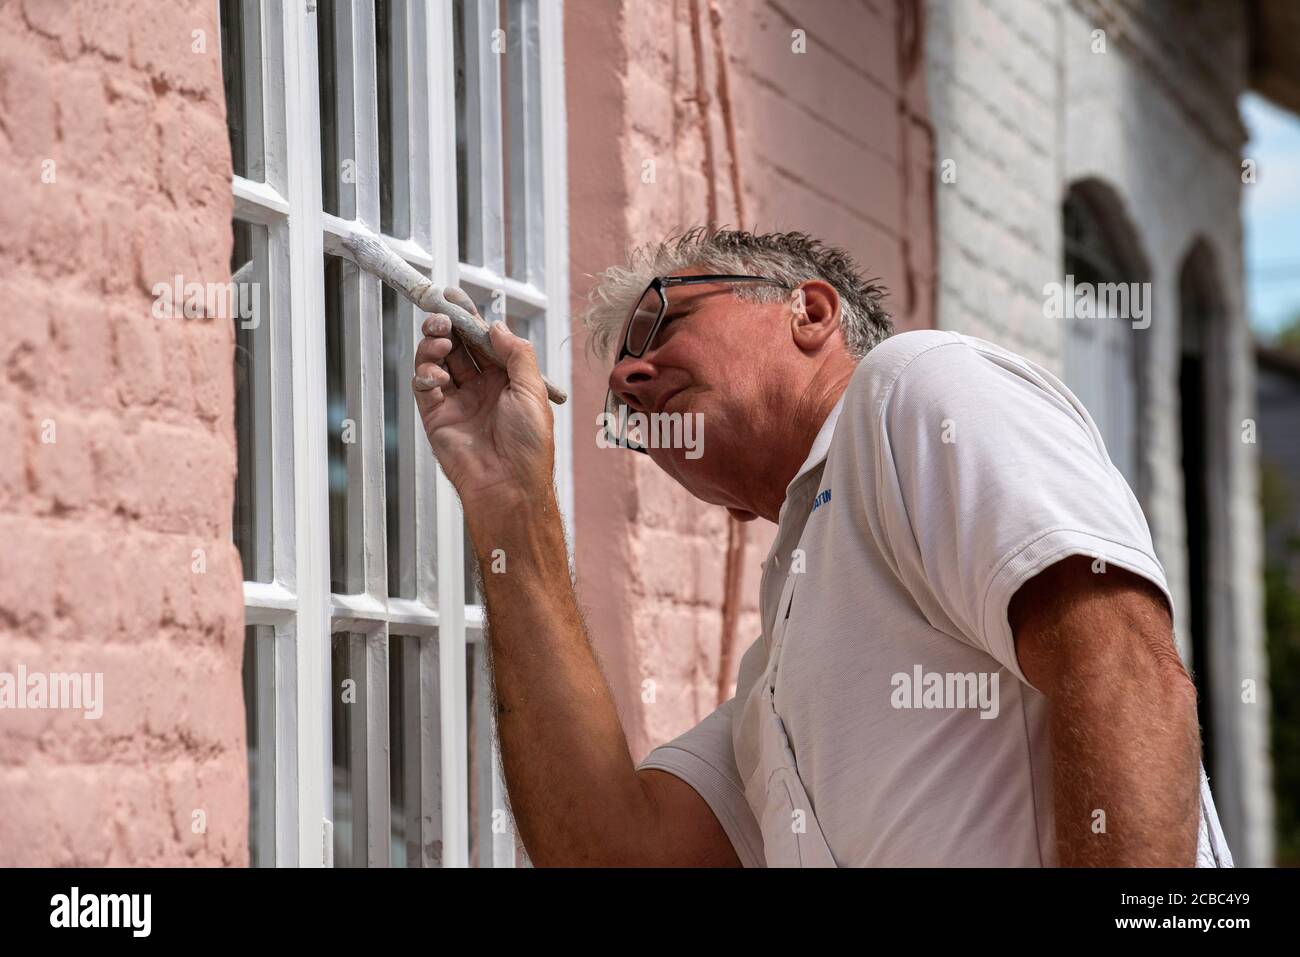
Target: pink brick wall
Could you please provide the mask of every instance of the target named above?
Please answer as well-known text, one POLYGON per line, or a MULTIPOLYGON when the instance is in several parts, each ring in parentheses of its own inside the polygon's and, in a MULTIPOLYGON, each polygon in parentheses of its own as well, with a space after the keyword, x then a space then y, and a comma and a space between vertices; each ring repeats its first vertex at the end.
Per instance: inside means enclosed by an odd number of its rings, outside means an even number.
POLYGON ((0 672, 102 672, 105 704, 99 721, 70 710, 0 710, 0 865, 112 865, 247 864, 247 782, 241 682, 242 624, 241 575, 230 527, 235 463, 231 322, 152 318, 154 282, 229 281, 230 170, 214 2, 14 0, 0 4, 0 362, 0 587, 0 672))
MULTIPOLYGON (((569 111, 571 268, 575 313, 582 308, 591 278, 620 251, 681 227, 708 221, 765 229, 801 229, 845 246, 891 289, 890 309, 900 330, 933 325, 933 145, 925 110, 919 2, 904 0, 568 0, 566 30, 569 111), (794 53, 795 30, 802 30, 807 52, 794 53), (642 182, 646 160, 654 161, 654 183, 642 182)), ((773 526, 760 522, 745 526, 739 615, 727 673, 720 680, 726 552, 737 531, 722 510, 702 505, 637 456, 595 447, 595 414, 603 400, 607 367, 586 357, 580 331, 574 345, 576 544, 578 582, 593 636, 619 703, 635 758, 695 723, 719 704, 719 686, 729 695, 740 655, 759 631, 756 604, 759 564, 770 545, 773 526)))

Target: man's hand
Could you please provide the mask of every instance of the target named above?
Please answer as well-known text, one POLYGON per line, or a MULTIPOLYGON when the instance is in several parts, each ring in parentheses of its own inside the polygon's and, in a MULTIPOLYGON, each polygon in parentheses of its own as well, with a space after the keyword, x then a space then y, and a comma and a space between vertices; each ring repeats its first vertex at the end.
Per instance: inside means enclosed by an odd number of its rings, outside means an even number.
POLYGON ((1154 585, 1113 565, 1094 575, 1089 559, 1075 556, 1055 564, 1025 584, 1013 598, 1009 611, 1018 661, 1027 680, 1048 698, 1053 767, 1054 804, 1059 863, 1064 866, 1194 866, 1199 824, 1199 741, 1195 689, 1176 652, 1168 606, 1154 585))
MULTIPOLYGON (((412 383, 420 416, 435 456, 457 490, 468 515, 479 508, 508 509, 512 503, 552 493, 554 457, 553 418, 531 343, 512 334, 504 322, 493 323, 490 333, 495 350, 508 362, 506 371, 487 363, 481 371, 462 343, 452 341, 450 318, 436 313, 425 320, 415 356, 415 373, 412 383)), ((462 291, 451 286, 444 292, 449 300, 478 315, 472 300, 462 291)))

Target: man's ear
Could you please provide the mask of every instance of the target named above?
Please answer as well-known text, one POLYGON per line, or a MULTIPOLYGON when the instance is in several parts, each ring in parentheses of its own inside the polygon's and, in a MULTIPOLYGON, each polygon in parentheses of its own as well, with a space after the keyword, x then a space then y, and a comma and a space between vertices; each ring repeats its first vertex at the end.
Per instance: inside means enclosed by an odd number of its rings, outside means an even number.
POLYGON ((790 293, 791 312, 790 317, 792 337, 797 345, 806 352, 816 352, 840 327, 840 299, 834 287, 822 280, 810 280, 803 283, 790 293))

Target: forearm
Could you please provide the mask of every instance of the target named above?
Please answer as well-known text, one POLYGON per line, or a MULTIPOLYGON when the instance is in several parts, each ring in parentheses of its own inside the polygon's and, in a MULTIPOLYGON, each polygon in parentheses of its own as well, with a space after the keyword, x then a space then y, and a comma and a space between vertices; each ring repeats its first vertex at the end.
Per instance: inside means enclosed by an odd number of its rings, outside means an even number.
POLYGON ((1115 668, 1099 662, 1095 670, 1082 670, 1059 684, 1050 700, 1050 722, 1054 764, 1054 802, 1058 851, 1062 866, 1192 866, 1195 860, 1199 818, 1199 742, 1194 693, 1180 665, 1137 654, 1115 668))
POLYGON ((638 863, 652 831, 653 807, 638 778, 612 697, 587 636, 571 583, 562 526, 553 496, 547 495, 528 505, 513 509, 467 510, 472 539, 482 570, 502 762, 516 826, 532 861, 539 865, 638 863))
POLYGON ((1194 687, 1177 656, 1167 604, 1154 584, 1116 567, 1094 574, 1090 558, 1076 556, 1055 564, 1022 587, 1008 608, 1019 662, 1027 680, 1047 697, 1053 764, 1054 810, 1059 862, 1065 866, 1193 866, 1199 823, 1199 738, 1194 687))

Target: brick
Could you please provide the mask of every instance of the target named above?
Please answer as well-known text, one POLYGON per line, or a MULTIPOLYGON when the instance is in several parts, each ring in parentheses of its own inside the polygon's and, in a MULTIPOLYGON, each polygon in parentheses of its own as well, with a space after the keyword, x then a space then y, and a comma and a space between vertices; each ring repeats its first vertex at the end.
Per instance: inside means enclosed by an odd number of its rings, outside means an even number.
POLYGON ((80 11, 80 26, 82 46, 100 53, 109 60, 121 60, 127 56, 129 49, 128 19, 110 4, 85 4, 80 11))
POLYGON ((157 320, 150 317, 139 318, 123 316, 114 318, 111 325, 114 365, 116 372, 118 394, 122 402, 128 405, 148 405, 158 400, 165 390, 163 359, 160 344, 160 323, 176 320, 157 320))
POLYGON ((25 158, 46 158, 52 155, 55 143, 55 113, 52 72, 41 60, 32 46, 7 45, 0 62, 0 120, 16 153, 25 158))
MULTIPOLYGON (((0 516, 0 541, 24 543, 25 547, 0 549, 0 623, 8 623, 31 635, 44 635, 51 624, 55 608, 59 535, 39 519, 30 515, 0 516)), ((6 642, 0 639, 0 651, 6 647, 6 642)))
POLYGON ((43 36, 57 40, 62 59, 72 59, 80 50, 79 23, 80 4, 73 0, 23 0, 23 15, 33 31, 43 36))
POLYGON ((28 467, 33 480, 33 492, 55 511, 78 510, 88 505, 94 493, 94 470, 91 454, 91 432, 81 420, 81 413, 67 409, 43 415, 40 421, 32 423, 31 430, 39 435, 48 431, 55 441, 35 441, 28 445, 28 467))

